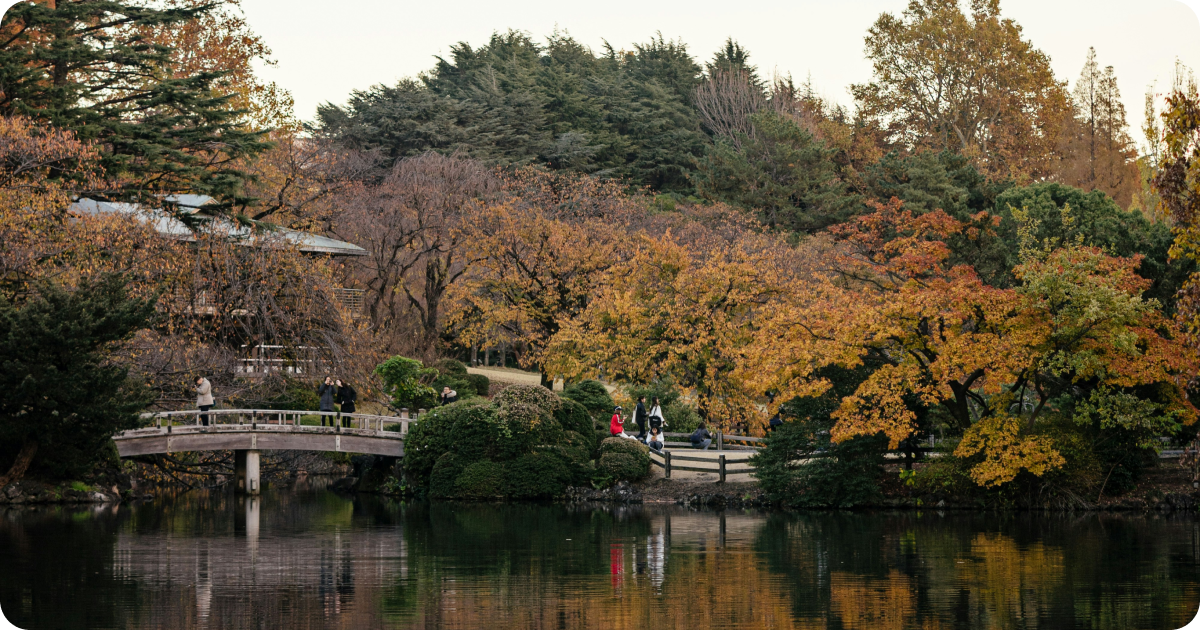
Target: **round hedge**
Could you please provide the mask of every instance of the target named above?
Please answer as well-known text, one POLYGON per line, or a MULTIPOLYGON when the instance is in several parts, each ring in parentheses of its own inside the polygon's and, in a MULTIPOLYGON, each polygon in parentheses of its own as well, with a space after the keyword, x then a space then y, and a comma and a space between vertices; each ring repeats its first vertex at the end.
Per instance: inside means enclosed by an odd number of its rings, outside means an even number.
POLYGON ((501 464, 488 460, 479 460, 465 467, 459 475, 456 481, 457 496, 468 498, 490 498, 499 497, 505 495, 506 475, 505 467, 501 464))
POLYGON ((604 452, 597 463, 597 472, 603 475, 610 476, 617 480, 628 481, 635 481, 645 478, 650 472, 650 460, 647 454, 636 454, 625 452, 604 452))
POLYGON ((627 438, 614 437, 610 437, 603 440, 600 447, 601 454, 608 453, 625 453, 633 455, 643 455, 648 457, 649 451, 649 447, 639 441, 627 438))
MULTIPOLYGON (((457 495, 457 480, 464 468, 462 461, 453 453, 445 452, 436 461, 429 476, 429 493, 432 498, 448 498, 457 495)), ((409 462, 407 460, 404 465, 408 466, 409 462)))
POLYGON ((564 430, 575 433, 585 439, 589 453, 596 449, 596 431, 591 418, 587 410, 582 404, 570 399, 563 399, 562 404, 554 413, 554 417, 564 430))
POLYGON ((507 464, 508 476, 507 485, 510 496, 514 498, 549 498, 561 495, 565 490, 567 485, 573 481, 573 476, 563 454, 555 451, 537 451, 518 458, 507 464))

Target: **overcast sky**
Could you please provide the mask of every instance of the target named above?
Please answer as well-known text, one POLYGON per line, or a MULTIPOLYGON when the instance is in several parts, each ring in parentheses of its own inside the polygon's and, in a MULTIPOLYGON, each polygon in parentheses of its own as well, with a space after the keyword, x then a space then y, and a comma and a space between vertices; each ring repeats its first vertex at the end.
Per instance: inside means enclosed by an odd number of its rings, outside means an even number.
MULTIPOLYGON (((365 0, 243 0, 248 21, 273 50, 278 66, 262 69, 262 75, 289 90, 295 98, 297 116, 311 120, 319 102, 344 103, 352 90, 391 83, 432 67, 435 55, 447 55, 451 44, 462 41, 481 46, 494 31, 524 30, 541 40, 557 27, 598 51, 606 40, 619 49, 646 41, 658 31, 668 38, 681 38, 700 62, 705 61, 730 35, 745 45, 762 72, 790 73, 798 82, 809 76, 824 96, 850 106, 849 84, 869 80, 871 67, 863 56, 863 36, 881 12, 901 13, 908 0, 807 0, 679 1, 611 0, 604 2, 458 0, 450 2, 365 0)), ((1050 56, 1057 77, 1076 82, 1089 46, 1095 46, 1100 66, 1114 65, 1134 137, 1139 140, 1146 88, 1157 79, 1160 91, 1169 81, 1176 57, 1192 68, 1200 68, 1200 20, 1189 6, 1173 0, 1002 0, 1002 14, 1023 25, 1026 37, 1050 56)))

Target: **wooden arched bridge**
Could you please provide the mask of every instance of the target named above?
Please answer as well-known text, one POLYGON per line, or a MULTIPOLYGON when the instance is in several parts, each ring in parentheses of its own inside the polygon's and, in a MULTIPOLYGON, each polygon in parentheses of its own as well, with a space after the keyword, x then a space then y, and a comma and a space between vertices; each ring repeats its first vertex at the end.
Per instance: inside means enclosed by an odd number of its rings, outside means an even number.
POLYGON ((196 451, 231 450, 235 452, 235 484, 239 491, 257 495, 260 490, 259 468, 260 454, 262 450, 298 450, 340 452, 400 457, 404 456, 404 441, 409 425, 416 418, 377 415, 285 410, 222 409, 208 411, 209 424, 203 424, 199 410, 143 414, 142 418, 153 426, 123 432, 112 437, 121 457, 196 451), (302 424, 302 420, 317 418, 331 426, 314 426, 302 424))

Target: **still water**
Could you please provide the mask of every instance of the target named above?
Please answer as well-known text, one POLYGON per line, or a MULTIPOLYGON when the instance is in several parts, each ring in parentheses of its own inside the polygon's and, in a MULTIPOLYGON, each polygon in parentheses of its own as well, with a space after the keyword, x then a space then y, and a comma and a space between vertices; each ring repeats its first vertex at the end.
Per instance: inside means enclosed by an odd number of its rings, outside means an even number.
POLYGON ((779 513, 748 511, 693 511, 674 506, 590 507, 551 505, 406 504, 374 497, 346 498, 308 483, 248 500, 225 493, 189 493, 144 504, 97 508, 32 508, 0 510, 0 609, 21 628, 262 628, 615 628, 921 628, 1052 628, 1168 629, 1186 625, 1200 604, 1200 522, 1194 516, 1010 515, 948 513, 779 513))

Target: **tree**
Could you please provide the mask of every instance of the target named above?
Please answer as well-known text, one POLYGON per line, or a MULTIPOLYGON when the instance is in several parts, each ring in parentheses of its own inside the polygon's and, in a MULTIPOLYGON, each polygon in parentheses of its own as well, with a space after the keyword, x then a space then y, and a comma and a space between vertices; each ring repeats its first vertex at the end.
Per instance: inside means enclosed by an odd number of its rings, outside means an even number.
MULTIPOLYGON (((1200 147, 1200 95, 1193 80, 1177 80, 1175 89, 1166 99, 1165 108, 1161 115, 1163 131, 1161 153, 1152 184, 1162 203, 1176 227, 1176 237, 1170 253, 1175 258, 1185 258, 1195 262, 1200 261, 1200 147)), ((1193 345, 1200 337, 1200 273, 1193 271, 1179 293, 1179 310, 1193 345)))
POLYGON ((1129 207, 1135 190, 1139 189, 1139 176, 1135 160, 1136 156, 1112 66, 1108 66, 1102 72, 1096 60, 1094 48, 1089 48, 1089 53, 1080 77, 1074 88, 1072 103, 1074 114, 1066 126, 1062 137, 1065 145, 1061 151, 1063 163, 1058 174, 1061 181, 1088 190, 1099 189, 1113 197, 1122 208, 1129 207))
POLYGON ((620 259, 622 234, 600 218, 565 221, 554 218, 542 208, 517 208, 512 201, 488 207, 478 215, 472 241, 480 253, 479 259, 453 291, 454 310, 449 319, 461 344, 490 346, 503 342, 515 345, 521 365, 531 367, 542 362, 542 352, 563 323, 586 310, 602 274, 620 259))
POLYGON ((234 199, 245 176, 233 166, 240 157, 260 152, 267 146, 260 133, 244 129, 239 112, 228 107, 230 95, 213 92, 221 73, 205 71, 178 78, 171 74, 172 49, 146 40, 146 31, 197 19, 208 7, 156 9, 109 0, 81 0, 66 2, 17 4, 6 13, 1 27, 5 43, 0 49, 0 115, 21 114, 75 133, 81 142, 96 142, 101 170, 107 175, 101 190, 80 191, 92 196, 151 201, 160 193, 206 193, 234 199))
POLYGON ((679 386, 695 394, 700 415, 713 425, 730 425, 741 420, 757 425, 764 420, 754 402, 762 392, 750 385, 742 357, 751 341, 758 312, 786 301, 784 282, 793 266, 786 250, 773 238, 745 235, 731 244, 712 240, 705 247, 695 242, 685 247, 668 234, 660 238, 638 237, 632 257, 611 267, 599 281, 597 293, 578 316, 563 323, 547 348, 545 363, 552 371, 573 378, 589 378, 601 373, 606 380, 624 383, 649 383, 670 375, 679 386))
POLYGON ((722 138, 710 147, 693 178, 699 195, 710 200, 718 200, 762 213, 762 219, 769 227, 811 232, 845 220, 855 211, 857 198, 846 190, 847 186, 839 177, 830 150, 791 119, 771 112, 760 112, 748 116, 749 135, 734 131, 734 138, 722 138))
POLYGON ((487 200, 499 192, 499 181, 477 161, 432 153, 399 161, 383 181, 375 186, 349 188, 340 199, 343 212, 335 218, 332 233, 364 247, 369 254, 349 262, 352 277, 367 290, 366 306, 378 339, 393 351, 410 332, 399 327, 410 312, 415 317, 417 342, 410 350, 425 354, 433 352, 443 329, 447 291, 487 252, 473 242, 472 219, 484 211, 487 200))
POLYGON ((564 33, 554 32, 543 46, 521 32, 494 33, 486 45, 475 48, 464 42, 451 46, 451 52, 418 80, 404 79, 394 87, 378 86, 353 94, 346 108, 326 104, 318 110, 320 132, 354 149, 379 151, 390 160, 419 155, 428 151, 467 155, 490 166, 544 164, 553 168, 624 179, 662 191, 687 192, 691 188, 686 175, 706 141, 689 101, 701 71, 682 43, 664 40, 661 35, 626 52, 609 47, 599 56, 564 33))
POLYGON ((376 367, 374 371, 383 381, 383 393, 389 397, 393 406, 397 408, 415 409, 419 407, 432 407, 436 400, 438 392, 426 383, 439 374, 437 369, 424 367, 420 361, 400 356, 393 356, 376 367))
POLYGON ((153 400, 139 383, 129 379, 128 368, 110 363, 107 358, 115 345, 125 341, 149 322, 154 312, 153 300, 129 298, 124 287, 125 278, 109 274, 81 284, 71 293, 51 285, 40 285, 37 295, 19 303, 0 296, 0 378, 7 394, 0 403, 0 429, 5 444, 20 445, 15 462, 0 479, 0 488, 20 479, 30 466, 52 477, 67 478, 86 472, 105 452, 112 433, 139 426, 138 412, 153 400))
POLYGON ((988 177, 1024 181, 1050 176, 1060 128, 1069 108, 1064 85, 1054 79, 1047 56, 1022 37, 1022 28, 1010 19, 1001 19, 998 0, 971 0, 969 16, 963 14, 956 0, 912 0, 901 17, 884 12, 870 29, 866 41, 866 55, 873 62, 874 80, 850 87, 863 114, 886 129, 893 142, 916 149, 953 150, 969 156, 988 177))

